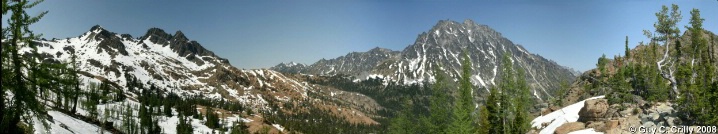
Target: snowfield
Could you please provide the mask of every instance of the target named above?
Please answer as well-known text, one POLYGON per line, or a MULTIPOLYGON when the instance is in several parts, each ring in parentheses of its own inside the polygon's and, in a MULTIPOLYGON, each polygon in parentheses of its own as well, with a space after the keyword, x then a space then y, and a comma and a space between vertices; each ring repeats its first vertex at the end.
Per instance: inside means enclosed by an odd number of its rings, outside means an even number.
MULTIPOLYGON (((76 134, 74 133, 81 134, 91 134, 100 133, 100 127, 83 121, 72 117, 63 113, 56 111, 47 111, 48 115, 52 117, 52 121, 47 122, 50 127, 50 129, 45 128, 35 117, 33 122, 35 131, 36 134, 76 134)), ((111 133, 108 131, 104 131, 104 133, 111 133)))
MULTIPOLYGON (((575 122, 577 121, 579 117, 578 113, 584 106, 584 102, 587 100, 597 99, 599 98, 603 98, 606 96, 595 96, 597 97, 592 97, 582 101, 573 104, 553 112, 546 115, 540 116, 534 119, 531 123, 532 127, 541 130, 539 134, 553 134, 556 128, 566 123, 575 122), (546 126, 541 125, 545 123, 551 123, 546 126)), ((589 132, 594 130, 580 130, 583 132, 589 132)))

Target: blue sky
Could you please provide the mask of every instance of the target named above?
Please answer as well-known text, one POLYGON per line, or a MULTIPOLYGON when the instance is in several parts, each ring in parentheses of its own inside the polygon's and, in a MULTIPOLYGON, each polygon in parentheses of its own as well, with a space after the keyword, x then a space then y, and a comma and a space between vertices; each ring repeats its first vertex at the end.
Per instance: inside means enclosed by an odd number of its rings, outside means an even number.
POLYGON ((657 1, 653 0, 607 1, 553 1, 436 1, 432 0, 420 1, 352 1, 348 0, 332 1, 247 1, 131 0, 116 1, 74 0, 50 0, 40 4, 28 13, 37 13, 41 10, 51 11, 42 20, 31 27, 36 32, 43 33, 45 38, 60 38, 75 37, 87 31, 94 25, 100 25, 109 30, 118 33, 128 33, 136 37, 142 36, 151 27, 161 28, 170 33, 180 30, 189 38, 197 41, 220 56, 229 59, 234 66, 247 69, 271 67, 279 63, 292 61, 309 64, 323 58, 330 59, 352 52, 366 51, 375 47, 382 47, 394 50, 402 50, 414 42, 419 33, 427 31, 439 21, 448 19, 461 22, 466 19, 471 19, 478 23, 490 26, 515 43, 522 45, 531 52, 553 60, 560 64, 583 71, 594 68, 597 60, 602 54, 613 55, 622 54, 625 35, 630 37, 630 47, 646 39, 642 34, 643 29, 653 29, 652 25, 656 20, 654 13, 659 11, 661 5, 678 4, 685 18, 679 25, 683 32, 688 21, 690 8, 699 8, 704 19, 704 29, 718 32, 718 0, 703 0, 657 1))

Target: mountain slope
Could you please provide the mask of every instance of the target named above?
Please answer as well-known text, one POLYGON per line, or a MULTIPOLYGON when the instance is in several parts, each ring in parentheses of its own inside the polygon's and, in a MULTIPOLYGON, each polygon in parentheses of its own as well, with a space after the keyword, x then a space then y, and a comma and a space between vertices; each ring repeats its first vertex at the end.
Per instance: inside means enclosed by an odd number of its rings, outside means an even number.
MULTIPOLYGON (((332 75, 338 73, 348 74, 364 80, 369 77, 381 77, 395 83, 407 85, 412 84, 420 84, 425 81, 434 81, 433 69, 439 67, 456 81, 460 75, 461 55, 465 50, 469 55, 473 70, 471 79, 474 85, 484 87, 496 84, 496 80, 501 77, 498 72, 501 67, 500 56, 508 55, 515 66, 525 70, 526 78, 533 90, 532 94, 541 100, 553 96, 554 89, 558 89, 560 81, 573 81, 575 74, 572 70, 557 64, 538 55, 529 53, 522 46, 515 44, 488 26, 477 24, 470 20, 466 20, 462 23, 446 20, 441 20, 429 32, 420 33, 414 44, 397 53, 392 52, 384 53, 379 57, 367 53, 375 53, 375 49, 360 54, 352 53, 332 60, 321 60, 307 67, 302 73, 322 75, 332 75)), ((274 66, 273 70, 288 70, 281 66, 274 66)))
MULTIPOLYGON (((201 46, 198 42, 189 40, 183 33, 178 31, 174 34, 169 34, 158 28, 150 28, 145 35, 134 39, 130 35, 113 33, 99 26, 94 26, 87 32, 78 37, 63 39, 39 40, 34 43, 38 48, 38 52, 47 60, 68 63, 72 53, 77 54, 78 68, 83 78, 82 87, 86 87, 90 83, 109 83, 114 89, 123 90, 131 101, 136 101, 140 94, 136 91, 128 90, 128 84, 136 79, 137 83, 142 83, 142 89, 156 88, 162 95, 167 96, 171 93, 178 95, 183 98, 198 97, 208 100, 218 100, 239 103, 248 111, 253 111, 268 116, 275 116, 275 118, 265 117, 265 122, 276 122, 279 129, 289 119, 300 119, 315 120, 314 124, 304 126, 335 124, 342 121, 347 124, 374 125, 379 124, 374 119, 376 111, 382 109, 374 100, 361 94, 348 92, 325 86, 310 84, 299 79, 302 76, 286 76, 278 72, 270 70, 241 70, 234 67, 225 59, 218 56, 201 46), (343 100, 337 98, 353 98, 350 100, 343 100)), ((288 127, 286 131, 299 131, 301 126, 288 127)), ((22 48, 22 52, 30 52, 31 48, 22 48)), ((334 129, 326 131, 339 131, 334 129)))

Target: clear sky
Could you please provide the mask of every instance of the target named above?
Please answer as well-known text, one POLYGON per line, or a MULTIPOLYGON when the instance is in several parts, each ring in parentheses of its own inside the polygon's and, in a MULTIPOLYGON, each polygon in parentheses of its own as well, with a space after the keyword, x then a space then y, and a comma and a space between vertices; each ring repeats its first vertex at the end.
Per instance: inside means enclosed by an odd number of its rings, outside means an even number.
POLYGON ((128 0, 114 1, 80 0, 48 0, 28 12, 35 15, 41 10, 50 10, 42 20, 31 27, 36 32, 43 33, 45 38, 60 38, 75 37, 87 31, 94 25, 100 25, 106 29, 118 33, 128 33, 136 37, 142 36, 151 27, 161 28, 170 33, 180 30, 189 38, 197 41, 220 56, 229 59, 234 66, 247 69, 258 68, 268 68, 282 62, 296 61, 300 63, 311 64, 323 58, 330 59, 352 52, 366 51, 376 46, 396 50, 402 50, 414 42, 419 33, 427 31, 440 20, 448 19, 461 22, 466 19, 471 19, 478 23, 490 26, 515 43, 522 45, 531 52, 553 60, 562 65, 583 71, 594 68, 598 57, 605 53, 607 56, 622 54, 625 35, 630 37, 630 47, 646 39, 642 34, 643 29, 653 29, 652 25, 656 19, 654 13, 658 11, 662 5, 678 4, 685 18, 679 25, 683 32, 688 21, 690 8, 698 8, 705 19, 704 28, 718 33, 718 0, 685 0, 673 1, 639 0, 619 1, 615 0, 599 1, 577 0, 555 1, 442 1, 438 0, 414 1, 352 1, 348 0, 304 1, 277 1, 271 0, 253 1, 200 1, 178 0, 128 0))

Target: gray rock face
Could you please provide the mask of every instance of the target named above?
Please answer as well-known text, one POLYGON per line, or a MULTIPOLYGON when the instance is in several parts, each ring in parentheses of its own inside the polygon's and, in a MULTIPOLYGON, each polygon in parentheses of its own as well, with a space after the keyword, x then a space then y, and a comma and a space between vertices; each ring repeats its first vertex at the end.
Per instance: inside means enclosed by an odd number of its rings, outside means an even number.
POLYGON ((100 41, 98 45, 98 51, 105 51, 114 56, 118 54, 127 55, 128 55, 128 53, 125 48, 126 47, 122 41, 123 39, 117 36, 116 37, 116 33, 108 31, 104 29, 101 26, 97 25, 92 27, 90 31, 97 31, 97 33, 93 33, 87 37, 90 39, 100 41))
POLYGON ((281 63, 275 66, 276 67, 272 67, 269 69, 284 73, 296 74, 297 73, 305 73, 307 66, 303 64, 292 62, 288 63, 281 63))
MULTIPOLYGON (((194 62, 198 64, 204 64, 201 60, 197 60, 206 57, 218 57, 213 52, 206 49, 200 44, 198 42, 189 40, 181 31, 178 31, 173 35, 167 33, 163 30, 159 28, 150 28, 144 36, 140 37, 140 40, 144 40, 147 39, 152 42, 157 44, 161 44, 163 47, 168 46, 175 52, 180 56, 185 57, 189 60, 194 62)), ((229 63, 229 61, 223 58, 221 58, 222 63, 229 63)))
POLYGON ((670 126, 683 125, 682 122, 676 113, 676 111, 672 108, 673 104, 669 103, 659 102, 661 103, 657 103, 653 106, 645 110, 646 112, 647 113, 643 114, 640 115, 643 126, 648 127, 670 126))

